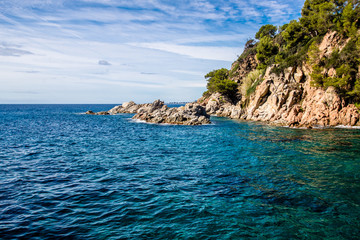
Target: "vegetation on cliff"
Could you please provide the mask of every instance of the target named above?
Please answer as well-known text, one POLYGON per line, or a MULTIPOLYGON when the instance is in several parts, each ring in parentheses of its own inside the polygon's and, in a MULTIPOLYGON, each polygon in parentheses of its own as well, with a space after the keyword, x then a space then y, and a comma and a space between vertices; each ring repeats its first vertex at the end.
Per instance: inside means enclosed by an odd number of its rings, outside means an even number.
POLYGON ((207 96, 213 93, 218 92, 223 94, 232 98, 235 96, 237 87, 237 83, 229 79, 229 72, 227 69, 223 68, 221 69, 215 70, 208 73, 205 77, 208 81, 207 86, 207 91, 202 95, 207 96))
POLYGON ((254 69, 249 69, 242 73, 247 75, 251 73, 252 75, 243 79, 239 87, 232 84, 230 79, 236 76, 237 68, 250 56, 256 55, 258 70, 264 70, 273 65, 272 71, 277 74, 282 74, 286 68, 293 67, 297 67, 306 64, 312 68, 311 79, 312 77, 312 85, 316 87, 326 88, 331 86, 336 88, 343 98, 350 103, 360 103, 360 33, 359 29, 360 25, 360 0, 332 0, 328 1, 322 0, 306 0, 302 9, 302 16, 297 20, 293 20, 289 23, 279 27, 268 25, 262 26, 256 34, 254 39, 249 40, 246 44, 244 51, 235 63, 230 72, 225 69, 214 70, 205 76, 208 80, 208 91, 205 93, 220 92, 230 97, 235 96, 239 93, 247 95, 252 92, 261 79, 256 71, 258 79, 254 79, 254 69), (319 46, 325 35, 330 32, 336 33, 338 43, 333 50, 330 56, 323 56, 319 55, 319 46))

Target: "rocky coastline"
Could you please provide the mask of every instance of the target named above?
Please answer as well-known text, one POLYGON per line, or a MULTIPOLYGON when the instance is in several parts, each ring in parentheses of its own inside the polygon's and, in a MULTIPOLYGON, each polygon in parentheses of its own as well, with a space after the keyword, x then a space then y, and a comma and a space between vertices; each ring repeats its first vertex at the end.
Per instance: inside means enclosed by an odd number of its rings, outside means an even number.
POLYGON ((210 116, 206 112, 204 107, 197 103, 188 103, 184 106, 171 108, 164 104, 164 102, 156 99, 153 103, 141 104, 137 104, 132 101, 123 103, 122 105, 116 106, 108 111, 104 111, 96 113, 92 111, 88 111, 84 114, 95 115, 113 115, 117 114, 126 113, 135 114, 132 118, 144 121, 150 123, 163 124, 186 125, 197 125, 210 124, 210 116))
MULTIPOLYGON (((229 80, 237 84, 236 96, 230 97, 225 94, 217 92, 206 94, 194 103, 189 103, 182 107, 170 108, 159 100, 146 104, 136 104, 131 101, 115 107, 110 110, 96 113, 90 111, 86 114, 109 115, 124 113, 130 113, 135 114, 133 118, 152 123, 160 123, 188 125, 210 124, 210 115, 235 119, 264 122, 273 125, 302 128, 334 127, 338 126, 349 127, 360 127, 360 112, 358 107, 348 102, 337 88, 331 86, 325 87, 314 87, 312 76, 315 71, 312 66, 305 61, 301 66, 288 67, 281 72, 276 72, 277 65, 269 65, 262 74, 258 74, 249 87, 253 89, 251 93, 241 90, 252 73, 260 73, 257 69, 259 62, 256 56, 256 51, 246 50, 250 53, 243 58, 236 60, 229 71, 229 80)), ((349 40, 339 38, 338 32, 330 31, 323 38, 318 47, 317 58, 328 58, 337 49, 343 49, 349 40)), ((332 68, 322 71, 323 76, 335 76, 336 70, 332 68)))
MULTIPOLYGON (((254 82, 257 83, 254 92, 247 96, 240 91, 235 100, 217 92, 210 95, 201 97, 197 102, 203 106, 208 114, 223 117, 255 121, 261 121, 269 124, 283 126, 304 128, 346 126, 344 127, 360 126, 360 112, 358 107, 353 104, 349 104, 346 100, 336 88, 331 86, 325 88, 313 86, 312 74, 314 70, 310 65, 304 62, 302 66, 290 67, 286 69, 281 73, 274 73, 273 69, 277 67, 276 65, 269 66, 263 75, 259 76, 254 82)), ((230 79, 238 84, 239 90, 251 72, 256 71, 258 63, 255 53, 249 55, 245 58, 234 62, 230 71, 233 73, 230 79)), ((319 45, 319 57, 329 57, 335 49, 343 49, 347 41, 340 41, 336 32, 330 32, 323 37, 319 45)), ((335 71, 333 68, 321 73, 327 76, 333 76, 335 71)))
POLYGON ((282 126, 304 128, 330 127, 341 126, 360 126, 360 116, 359 109, 353 104, 346 104, 334 87, 329 87, 325 89, 311 87, 310 82, 309 72, 306 68, 300 69, 294 69, 290 68, 285 75, 278 76, 271 73, 269 68, 264 76, 264 80, 257 86, 253 95, 246 99, 243 99, 235 103, 227 97, 219 93, 215 93, 208 97, 202 97, 198 101, 206 110, 209 115, 228 118, 264 122, 268 124, 282 126))

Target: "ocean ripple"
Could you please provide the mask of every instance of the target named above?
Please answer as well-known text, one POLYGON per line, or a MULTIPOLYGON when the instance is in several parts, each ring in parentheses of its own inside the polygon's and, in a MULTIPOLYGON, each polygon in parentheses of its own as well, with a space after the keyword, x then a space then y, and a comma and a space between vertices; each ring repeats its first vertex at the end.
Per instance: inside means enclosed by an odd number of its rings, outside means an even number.
POLYGON ((113 107, 100 105, 0 105, 0 239, 329 239, 357 239, 360 234, 360 180, 360 131, 356 129, 320 129, 310 130, 273 127, 251 122, 239 122, 221 118, 212 118, 213 124, 205 126, 185 126, 142 124, 129 120, 130 114, 111 116, 90 116, 77 113, 90 109, 98 111, 113 107))

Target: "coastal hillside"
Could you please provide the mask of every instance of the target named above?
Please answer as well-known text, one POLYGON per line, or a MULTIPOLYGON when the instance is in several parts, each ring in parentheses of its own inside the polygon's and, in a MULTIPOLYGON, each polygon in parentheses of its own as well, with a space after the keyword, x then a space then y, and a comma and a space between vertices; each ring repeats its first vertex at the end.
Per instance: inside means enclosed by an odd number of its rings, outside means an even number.
POLYGON ((207 80, 207 90, 198 101, 204 106, 209 114, 237 119, 264 121, 272 124, 299 127, 335 126, 340 125, 353 126, 360 125, 360 22, 360 1, 338 1, 306 0, 302 9, 302 17, 280 27, 269 25, 262 26, 256 34, 254 39, 248 40, 242 53, 229 70, 223 68, 212 71, 205 76, 207 80))

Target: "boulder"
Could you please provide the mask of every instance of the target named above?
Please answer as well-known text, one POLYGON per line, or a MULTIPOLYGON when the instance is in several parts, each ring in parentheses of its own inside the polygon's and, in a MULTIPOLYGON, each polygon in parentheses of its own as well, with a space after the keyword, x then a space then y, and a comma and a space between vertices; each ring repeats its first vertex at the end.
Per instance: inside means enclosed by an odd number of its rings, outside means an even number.
POLYGON ((136 103, 132 101, 128 102, 124 102, 122 105, 122 108, 127 109, 128 109, 133 106, 137 104, 136 103))
POLYGON ((110 114, 106 111, 100 111, 102 112, 97 112, 96 115, 108 115, 110 114))
POLYGON ((90 110, 89 110, 86 112, 84 113, 90 115, 95 115, 95 112, 94 112, 90 110))
MULTIPOLYGON (((226 96, 223 95, 219 93, 215 93, 211 95, 206 102, 207 103, 205 107, 206 112, 211 115, 217 115, 219 114, 218 112, 221 106, 226 105, 224 104, 232 105, 232 101, 226 96)), ((221 111, 220 113, 221 116, 221 111)))
POLYGON ((98 112, 96 113, 90 110, 86 112, 85 113, 85 114, 92 115, 109 115, 109 112, 105 111, 98 112))
POLYGON ((121 113, 122 109, 123 109, 121 105, 117 106, 116 106, 109 110, 108 112, 111 116, 112 115, 116 114, 121 113))

